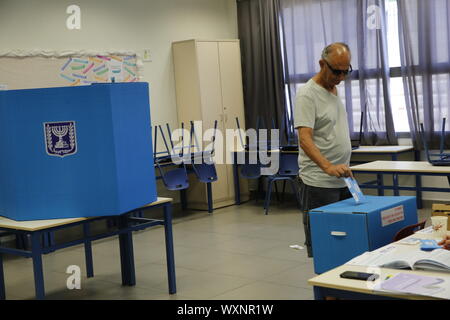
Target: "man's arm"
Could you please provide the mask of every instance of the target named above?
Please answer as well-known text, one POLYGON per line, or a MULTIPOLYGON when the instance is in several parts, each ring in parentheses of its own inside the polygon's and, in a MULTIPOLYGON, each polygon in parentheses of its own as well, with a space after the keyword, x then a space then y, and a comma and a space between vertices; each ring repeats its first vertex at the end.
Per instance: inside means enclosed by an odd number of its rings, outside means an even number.
POLYGON ((318 149, 313 140, 313 129, 306 127, 298 127, 298 134, 301 148, 311 160, 315 162, 324 172, 331 176, 340 177, 353 177, 352 173, 350 169, 347 165, 343 164, 339 164, 335 165, 333 164, 321 154, 320 150, 318 149))

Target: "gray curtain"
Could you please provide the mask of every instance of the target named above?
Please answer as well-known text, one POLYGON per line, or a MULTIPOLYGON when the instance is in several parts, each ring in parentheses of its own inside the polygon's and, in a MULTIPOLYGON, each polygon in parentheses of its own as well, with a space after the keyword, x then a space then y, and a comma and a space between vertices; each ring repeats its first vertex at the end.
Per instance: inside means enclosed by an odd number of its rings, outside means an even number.
MULTIPOLYGON (((419 125, 423 122, 425 129, 425 137, 429 147, 435 149, 439 148, 442 118, 449 120, 450 112, 450 22, 449 18, 450 12, 449 0, 397 0, 399 13, 400 50, 401 56, 401 71, 403 79, 408 119, 414 146, 419 149, 424 149, 419 132, 419 125)), ((450 148, 450 136, 447 125, 444 148, 450 148)))
MULTIPOLYGON (((279 0, 237 0, 238 18, 238 29, 241 47, 246 125, 247 128, 274 128, 284 129, 288 128, 285 105, 284 72, 282 58, 279 24, 279 0)), ((281 143, 286 144, 286 134, 281 134, 281 143)))
MULTIPOLYGON (((344 42, 348 44, 352 52, 352 64, 354 71, 338 88, 339 94, 344 100, 349 119, 350 132, 353 139, 357 139, 359 133, 361 112, 364 112, 363 128, 364 132, 363 144, 373 145, 398 144, 393 123, 389 87, 389 67, 388 63, 385 19, 385 15, 380 15, 376 27, 369 26, 367 22, 369 18, 367 8, 372 5, 376 5, 384 12, 384 0, 280 0, 282 28, 285 43, 286 63, 288 70, 287 82, 289 86, 290 102, 294 101, 295 95, 299 87, 320 70, 319 61, 322 49, 327 45, 334 42, 344 42)), ((291 102, 289 116, 293 115, 291 102)))

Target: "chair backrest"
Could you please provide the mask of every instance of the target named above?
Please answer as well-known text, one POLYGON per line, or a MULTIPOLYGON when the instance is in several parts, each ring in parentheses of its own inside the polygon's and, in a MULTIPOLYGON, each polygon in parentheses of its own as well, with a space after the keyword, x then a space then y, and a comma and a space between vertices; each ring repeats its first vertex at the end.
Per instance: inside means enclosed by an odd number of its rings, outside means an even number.
POLYGON ((260 163, 252 164, 246 164, 248 163, 239 165, 240 167, 240 172, 242 177, 248 179, 256 179, 260 177, 261 177, 261 165, 260 163))
POLYGON ((297 176, 299 171, 298 158, 298 157, 297 153, 286 153, 280 152, 279 163, 279 168, 278 173, 279 175, 288 176, 297 176))
POLYGON ((420 136, 422 140, 424 149, 427 159, 427 161, 431 163, 431 158, 426 140, 425 134, 424 127, 423 123, 420 123, 420 129, 419 127, 420 136))
POLYGON ((200 181, 206 183, 213 182, 218 180, 217 172, 216 171, 215 165, 213 162, 212 164, 204 163, 197 164, 193 163, 192 166, 196 175, 199 180, 200 181))
POLYGON ((363 132, 363 128, 364 112, 361 112, 360 125, 360 130, 359 132, 358 139, 351 139, 351 144, 352 148, 360 148, 358 147, 362 144, 361 143, 363 132))
POLYGON ((424 220, 420 222, 419 223, 407 226, 399 230, 396 234, 393 239, 393 242, 398 241, 413 234, 415 232, 424 228, 426 221, 427 220, 424 220))
POLYGON ((169 170, 165 171, 158 163, 158 167, 164 184, 167 189, 172 191, 185 189, 189 187, 189 182, 186 169, 184 165, 182 167, 169 170))
POLYGON ((444 152, 444 147, 445 131, 446 118, 444 117, 442 120, 441 132, 440 139, 440 154, 443 154, 444 152))
POLYGON ((432 163, 432 161, 439 160, 443 160, 443 162, 447 162, 447 160, 450 164, 450 154, 442 152, 444 151, 444 147, 445 129, 446 118, 443 118, 442 126, 441 129, 440 148, 439 153, 431 153, 428 147, 428 145, 426 141, 425 132, 423 123, 420 123, 420 131, 419 129, 420 136, 423 142, 424 149, 428 162, 432 163))

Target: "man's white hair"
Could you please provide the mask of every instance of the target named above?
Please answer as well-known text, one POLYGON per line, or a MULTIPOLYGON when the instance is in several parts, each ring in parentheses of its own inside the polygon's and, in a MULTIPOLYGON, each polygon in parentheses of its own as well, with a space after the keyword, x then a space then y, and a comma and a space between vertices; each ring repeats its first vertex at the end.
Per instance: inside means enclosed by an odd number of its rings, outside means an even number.
POLYGON ((344 47, 346 50, 350 52, 350 48, 349 47, 346 43, 341 42, 337 42, 326 46, 322 51, 321 58, 327 60, 328 56, 335 50, 337 45, 344 47))

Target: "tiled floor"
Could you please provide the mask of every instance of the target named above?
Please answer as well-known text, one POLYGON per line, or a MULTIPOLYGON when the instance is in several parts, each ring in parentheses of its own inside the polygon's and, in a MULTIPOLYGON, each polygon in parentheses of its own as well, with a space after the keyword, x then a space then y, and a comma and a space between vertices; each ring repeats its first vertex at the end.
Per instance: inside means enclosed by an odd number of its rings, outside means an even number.
MULTIPOLYGON (((46 295, 48 299, 211 299, 252 299, 309 300, 314 298, 312 288, 307 284, 307 280, 314 276, 312 261, 306 254, 306 250, 291 249, 290 245, 303 245, 304 237, 299 210, 293 205, 288 204, 282 205, 273 204, 268 215, 264 215, 261 201, 257 204, 253 201, 239 206, 233 206, 216 210, 210 216, 205 212, 190 212, 174 220, 173 229, 177 287, 177 293, 173 295, 168 294, 165 254, 164 232, 162 226, 134 233, 134 244, 136 268, 136 287, 122 287, 118 240, 114 238, 93 242, 95 278, 82 277, 80 290, 67 290, 66 282, 70 275, 65 272, 69 265, 78 265, 85 276, 84 251, 82 245, 61 250, 43 256, 46 295)), ((34 285, 31 259, 6 256, 4 260, 7 299, 34 299, 34 285)), ((420 210, 419 218, 428 217, 430 209, 420 210)))

